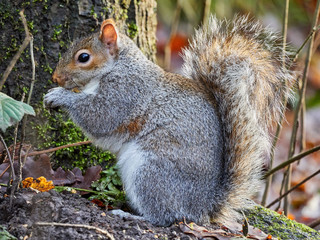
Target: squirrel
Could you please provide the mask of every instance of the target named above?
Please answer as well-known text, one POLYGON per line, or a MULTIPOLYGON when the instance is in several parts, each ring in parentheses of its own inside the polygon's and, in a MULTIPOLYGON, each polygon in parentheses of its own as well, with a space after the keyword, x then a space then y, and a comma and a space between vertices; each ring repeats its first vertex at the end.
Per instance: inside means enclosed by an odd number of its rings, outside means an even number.
MULTIPOLYGON (((241 220, 241 210, 250 207, 252 203, 248 200, 257 192, 261 179, 261 173, 264 159, 270 150, 270 138, 269 130, 272 123, 278 121, 285 107, 282 103, 282 98, 290 96, 290 87, 283 82, 294 82, 294 73, 282 66, 283 53, 279 43, 280 37, 247 16, 237 16, 231 21, 218 19, 212 15, 208 23, 196 31, 189 45, 183 52, 182 74, 167 72, 147 58, 130 38, 118 32, 115 22, 111 19, 103 21, 100 31, 82 39, 74 41, 68 50, 58 63, 53 76, 53 81, 58 83, 60 87, 50 89, 43 99, 48 108, 62 107, 67 111, 71 118, 96 145, 115 154, 129 205, 136 214, 155 225, 166 226, 183 219, 199 223, 207 223, 211 221, 224 221, 231 218, 241 220)), ((286 62, 291 64, 287 53, 286 62)))

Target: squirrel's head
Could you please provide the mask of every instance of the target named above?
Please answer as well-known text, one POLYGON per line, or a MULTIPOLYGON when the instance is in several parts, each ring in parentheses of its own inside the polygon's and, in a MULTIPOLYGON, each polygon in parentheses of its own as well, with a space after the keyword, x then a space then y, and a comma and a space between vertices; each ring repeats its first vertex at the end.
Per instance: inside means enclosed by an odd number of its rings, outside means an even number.
POLYGON ((103 74, 111 68, 115 59, 117 58, 119 49, 118 46, 118 32, 115 26, 115 23, 112 19, 104 20, 101 26, 100 32, 74 42, 69 49, 60 60, 52 77, 54 82, 57 82, 61 86, 67 89, 82 88, 88 84, 93 78, 103 74))

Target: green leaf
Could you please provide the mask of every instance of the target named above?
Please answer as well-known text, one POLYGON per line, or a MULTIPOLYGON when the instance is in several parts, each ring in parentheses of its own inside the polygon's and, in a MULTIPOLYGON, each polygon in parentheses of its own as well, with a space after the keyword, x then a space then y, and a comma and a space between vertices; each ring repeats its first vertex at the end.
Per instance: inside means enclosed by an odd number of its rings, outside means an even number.
POLYGON ((8 232, 7 232, 5 227, 0 225, 0 239, 3 240, 17 240, 17 238, 12 235, 8 232))
POLYGON ((19 122, 25 114, 35 115, 33 108, 29 105, 19 101, 17 101, 3 93, 0 92, 0 129, 4 132, 10 126, 11 126, 17 122, 19 122))

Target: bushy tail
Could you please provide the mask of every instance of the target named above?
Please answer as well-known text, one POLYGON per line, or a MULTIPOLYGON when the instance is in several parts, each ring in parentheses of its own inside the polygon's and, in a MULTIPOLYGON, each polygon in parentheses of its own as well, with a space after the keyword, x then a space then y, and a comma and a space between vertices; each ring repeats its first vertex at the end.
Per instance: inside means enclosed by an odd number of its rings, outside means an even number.
MULTIPOLYGON (((290 89, 284 85, 284 81, 292 82, 294 78, 293 73, 282 68, 282 50, 280 46, 278 37, 267 29, 245 17, 237 17, 231 22, 224 20, 218 20, 212 16, 208 25, 197 31, 183 57, 185 62, 183 67, 184 75, 200 82, 212 90, 223 125, 225 166, 221 189, 226 189, 226 202, 222 210, 214 216, 219 219, 237 215, 236 210, 246 207, 247 199, 256 193, 260 182, 263 160, 270 150, 270 140, 268 129, 273 121, 277 121, 284 108, 282 98, 289 95, 290 89)), ((285 62, 290 65, 288 56, 285 62)))

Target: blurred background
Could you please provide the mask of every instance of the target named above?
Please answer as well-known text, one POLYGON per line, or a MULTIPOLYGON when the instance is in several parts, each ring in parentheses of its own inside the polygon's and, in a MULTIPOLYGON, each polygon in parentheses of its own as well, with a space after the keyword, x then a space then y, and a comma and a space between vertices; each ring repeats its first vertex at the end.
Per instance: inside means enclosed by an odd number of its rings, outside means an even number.
MULTIPOLYGON (((273 30, 282 33, 286 0, 226 0, 174 0, 160 0, 158 4, 157 55, 158 64, 170 71, 179 72, 182 62, 180 55, 182 49, 188 45, 188 40, 193 34, 195 29, 203 23, 210 12, 220 18, 232 19, 237 14, 250 16, 261 21, 263 25, 268 26, 273 30)), ((297 141, 296 154, 319 145, 320 141, 320 55, 318 47, 320 43, 318 31, 314 40, 314 48, 307 80, 305 125, 305 146, 300 150, 301 143, 297 141)), ((320 173, 290 194, 289 200, 290 204, 289 217, 296 220, 307 224, 320 218, 320 173)), ((308 36, 312 28, 312 23, 317 1, 313 0, 289 0, 287 43, 292 47, 294 52, 300 48, 308 36)), ((288 104, 289 109, 286 113, 286 119, 276 149, 274 167, 288 159, 288 152, 294 115, 293 111, 297 98, 288 104)), ((295 185, 316 171, 320 169, 320 151, 303 158, 299 163, 293 164, 293 171, 291 179, 291 186, 295 185)), ((274 175, 267 197, 266 206, 279 196, 283 175, 283 170, 274 175)), ((302 50, 293 69, 303 72, 309 41, 302 50)), ((284 206, 277 203, 270 207, 281 212, 284 206)), ((264 185, 256 201, 261 202, 264 185)), ((268 161, 264 168, 268 170, 268 161)))

